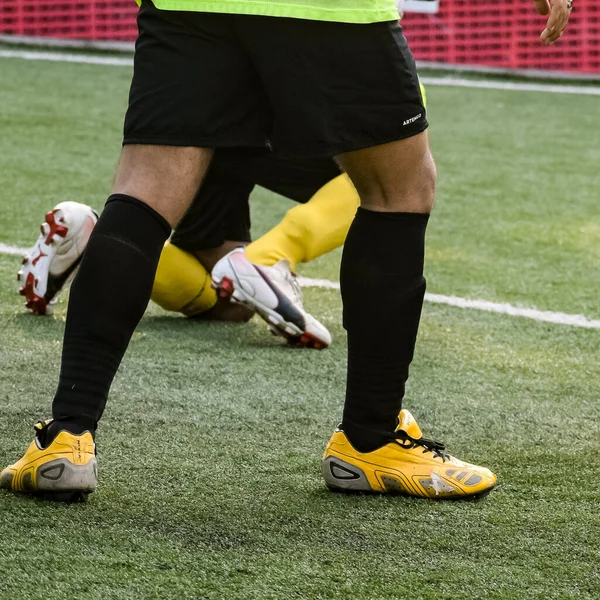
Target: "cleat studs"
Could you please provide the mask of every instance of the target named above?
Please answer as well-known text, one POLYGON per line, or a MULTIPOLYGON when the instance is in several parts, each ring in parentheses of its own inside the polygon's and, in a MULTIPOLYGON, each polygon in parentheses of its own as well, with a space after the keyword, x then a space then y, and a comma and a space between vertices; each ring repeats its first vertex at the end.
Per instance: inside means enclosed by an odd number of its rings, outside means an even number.
POLYGON ((42 235, 45 235, 45 243, 48 245, 54 240, 56 236, 63 238, 68 234, 68 227, 60 224, 60 222, 64 223, 62 214, 58 209, 53 211, 48 212, 45 217, 45 223, 42 224, 41 229, 42 235))

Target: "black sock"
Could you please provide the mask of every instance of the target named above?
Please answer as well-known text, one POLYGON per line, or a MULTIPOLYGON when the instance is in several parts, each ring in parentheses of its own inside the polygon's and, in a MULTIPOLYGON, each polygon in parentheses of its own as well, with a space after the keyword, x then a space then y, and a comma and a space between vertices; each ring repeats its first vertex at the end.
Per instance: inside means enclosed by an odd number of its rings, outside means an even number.
POLYGON ((347 388, 342 427, 354 447, 361 452, 371 451, 386 443, 395 430, 414 349, 425 291, 423 271, 425 233, 429 214, 376 212, 359 208, 346 240, 341 265, 341 287, 344 309, 344 325, 348 335, 348 365, 347 388))
POLYGON ((160 254, 171 229, 166 220, 149 206, 134 198, 116 193, 110 197, 86 247, 79 271, 71 287, 64 340, 59 384, 53 403, 53 422, 49 431, 50 437, 63 428, 77 434, 85 430, 94 432, 105 406, 110 386, 134 331, 148 304, 160 254))

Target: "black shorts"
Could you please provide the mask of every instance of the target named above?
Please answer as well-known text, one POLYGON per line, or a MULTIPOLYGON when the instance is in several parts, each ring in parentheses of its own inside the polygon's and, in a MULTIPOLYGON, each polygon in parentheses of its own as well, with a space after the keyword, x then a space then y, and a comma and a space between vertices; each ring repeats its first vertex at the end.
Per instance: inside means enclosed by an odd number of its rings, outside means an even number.
POLYGON ((395 21, 370 24, 351 24, 256 16, 157 10, 150 0, 144 0, 138 15, 139 35, 136 44, 134 72, 124 130, 124 143, 227 148, 271 146, 287 154, 328 157, 413 136, 425 130, 427 123, 413 58, 399 24, 395 21))
POLYGON ((207 176, 193 204, 172 235, 171 242, 177 246, 190 252, 217 248, 227 241, 251 242, 249 196, 255 184, 302 204, 307 201, 324 185, 341 173, 333 159, 321 158, 311 159, 291 158, 269 152, 259 155, 227 150, 217 150, 207 176))

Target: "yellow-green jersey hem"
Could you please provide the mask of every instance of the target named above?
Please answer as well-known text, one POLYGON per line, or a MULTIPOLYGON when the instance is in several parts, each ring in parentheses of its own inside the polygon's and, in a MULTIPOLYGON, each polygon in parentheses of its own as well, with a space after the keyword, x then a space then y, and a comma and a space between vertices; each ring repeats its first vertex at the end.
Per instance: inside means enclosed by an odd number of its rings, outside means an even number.
MULTIPOLYGON (((243 0, 225 2, 197 0, 152 0, 155 7, 162 10, 202 12, 247 15, 287 18, 346 23, 364 24, 399 20, 399 13, 393 5, 382 8, 329 8, 317 6, 284 4, 243 0)), ((136 0, 139 6, 142 0, 136 0)))

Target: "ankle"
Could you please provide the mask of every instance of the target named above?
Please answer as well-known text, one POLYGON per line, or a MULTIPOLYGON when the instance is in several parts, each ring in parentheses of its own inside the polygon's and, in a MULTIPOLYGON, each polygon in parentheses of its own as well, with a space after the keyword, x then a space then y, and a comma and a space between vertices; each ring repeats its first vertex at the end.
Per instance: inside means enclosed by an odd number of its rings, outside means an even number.
POLYGON ((354 449, 361 453, 365 453, 372 452, 388 444, 394 437, 393 431, 386 431, 370 429, 345 420, 340 427, 345 434, 354 449))
POLYGON ((52 442, 61 431, 66 431, 74 435, 80 435, 87 431, 91 433, 92 437, 95 437, 96 427, 96 424, 90 420, 83 419, 79 420, 53 420, 49 425, 46 431, 45 440, 46 445, 52 442))

